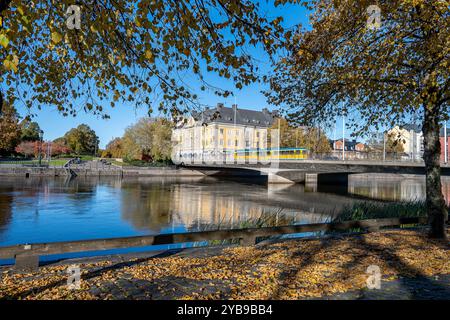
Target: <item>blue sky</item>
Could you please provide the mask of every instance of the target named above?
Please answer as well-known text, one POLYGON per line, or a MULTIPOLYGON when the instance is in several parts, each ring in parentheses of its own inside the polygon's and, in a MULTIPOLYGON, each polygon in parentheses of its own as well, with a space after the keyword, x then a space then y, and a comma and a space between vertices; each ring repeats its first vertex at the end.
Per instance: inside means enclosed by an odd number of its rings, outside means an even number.
MULTIPOLYGON (((70 129, 84 123, 88 125, 95 130, 100 139, 100 147, 104 147, 112 138, 122 136, 126 128, 137 121, 138 119, 147 115, 147 108, 136 109, 133 107, 118 104, 114 109, 109 106, 109 101, 104 101, 105 109, 110 117, 110 119, 105 119, 80 111, 76 117, 64 117, 53 107, 45 107, 41 110, 32 110, 36 115, 34 118, 39 124, 44 131, 44 139, 51 140, 61 136, 70 129)), ((266 106, 270 109, 274 109, 272 106, 268 105, 264 96, 260 91, 266 88, 259 84, 255 84, 245 87, 241 90, 236 90, 232 82, 221 78, 214 74, 207 74, 206 77, 212 83, 225 89, 232 89, 235 93, 235 97, 230 97, 226 99, 216 96, 212 93, 198 92, 201 104, 214 105, 220 102, 230 105, 236 101, 239 107, 249 109, 260 110, 266 106)), ((283 16, 285 26, 289 27, 300 23, 304 26, 308 26, 308 17, 309 13, 303 8, 297 5, 288 5, 281 7, 275 8, 270 4, 264 2, 263 9, 269 17, 283 16)), ((342 128, 341 121, 338 121, 337 132, 337 137, 341 137, 342 128)), ((262 68, 268 68, 270 65, 266 58, 263 58, 262 68)), ((23 116, 27 114, 24 108, 19 107, 19 113, 23 116)), ((256 50, 255 55, 262 57, 263 53, 256 50)), ((329 133, 331 139, 333 136, 333 129, 329 133)))

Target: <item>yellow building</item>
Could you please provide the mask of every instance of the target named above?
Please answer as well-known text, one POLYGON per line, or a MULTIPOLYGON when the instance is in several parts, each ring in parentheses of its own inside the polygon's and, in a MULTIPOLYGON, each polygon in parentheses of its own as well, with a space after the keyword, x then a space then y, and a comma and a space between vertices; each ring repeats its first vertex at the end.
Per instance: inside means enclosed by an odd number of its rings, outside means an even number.
POLYGON ((272 126, 276 114, 268 111, 265 107, 262 111, 258 111, 243 109, 238 109, 236 104, 229 108, 220 103, 214 108, 209 108, 202 112, 198 113, 193 113, 192 116, 179 122, 172 135, 172 140, 174 144, 173 149, 172 160, 176 163, 198 161, 210 161, 225 160, 232 157, 236 150, 249 149, 266 149, 268 146, 267 142, 268 138, 268 128, 272 126))

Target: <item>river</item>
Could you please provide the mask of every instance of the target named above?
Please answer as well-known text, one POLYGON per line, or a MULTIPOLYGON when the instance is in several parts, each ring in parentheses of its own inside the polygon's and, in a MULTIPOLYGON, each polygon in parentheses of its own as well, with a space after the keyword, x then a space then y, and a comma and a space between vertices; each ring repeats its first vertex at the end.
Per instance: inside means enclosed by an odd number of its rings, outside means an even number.
MULTIPOLYGON (((62 178, 16 178, 0 177, 0 246, 17 244, 144 235, 205 230, 239 228, 262 225, 278 225, 312 223, 328 221, 347 208, 360 201, 403 201, 425 199, 425 186, 423 177, 407 176, 355 175, 350 178, 347 190, 327 188, 326 192, 318 192, 302 185, 268 185, 246 181, 221 180, 214 178, 157 178, 79 177, 70 180, 62 178)), ((443 191, 447 200, 450 192, 450 180, 443 178, 443 191)))

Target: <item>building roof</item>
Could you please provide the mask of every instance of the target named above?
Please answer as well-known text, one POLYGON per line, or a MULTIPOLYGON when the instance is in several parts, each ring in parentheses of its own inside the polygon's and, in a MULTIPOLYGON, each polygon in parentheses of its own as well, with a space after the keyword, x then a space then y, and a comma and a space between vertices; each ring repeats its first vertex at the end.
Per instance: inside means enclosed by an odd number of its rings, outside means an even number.
MULTIPOLYGON (((362 144, 363 144, 365 143, 359 142, 355 140, 344 139, 345 141, 345 145, 348 146, 354 146, 361 143, 362 144)), ((335 142, 342 142, 342 139, 337 139, 335 140, 331 140, 329 141, 333 144, 335 142)))
POLYGON ((249 126, 264 127, 269 127, 272 125, 277 114, 276 112, 270 112, 266 107, 261 111, 257 111, 245 109, 239 109, 236 104, 231 107, 226 107, 222 104, 218 104, 216 108, 207 109, 202 112, 195 112, 191 115, 197 120, 207 124, 215 122, 229 124, 245 125, 249 126))

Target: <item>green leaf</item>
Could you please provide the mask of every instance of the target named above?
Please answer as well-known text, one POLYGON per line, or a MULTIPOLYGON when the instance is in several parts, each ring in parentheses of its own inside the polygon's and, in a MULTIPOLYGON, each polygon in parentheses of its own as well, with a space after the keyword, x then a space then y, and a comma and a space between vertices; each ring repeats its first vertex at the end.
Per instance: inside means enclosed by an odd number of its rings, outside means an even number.
POLYGON ((9 43, 9 40, 7 36, 3 34, 0 34, 0 43, 4 48, 8 48, 7 47, 9 43))

